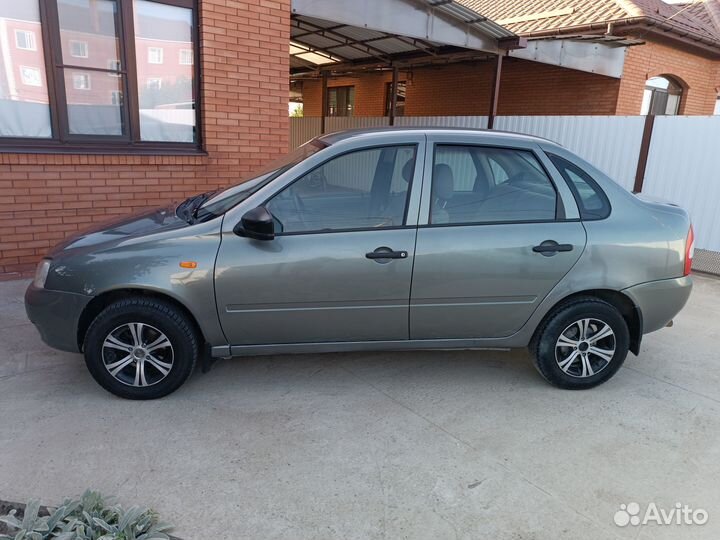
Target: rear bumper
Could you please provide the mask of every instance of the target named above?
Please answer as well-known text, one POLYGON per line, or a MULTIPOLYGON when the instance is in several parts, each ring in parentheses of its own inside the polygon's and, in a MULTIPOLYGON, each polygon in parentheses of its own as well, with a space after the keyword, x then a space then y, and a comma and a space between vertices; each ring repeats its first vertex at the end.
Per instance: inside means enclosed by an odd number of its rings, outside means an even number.
POLYGON ((51 347, 65 351, 74 352, 79 352, 77 337, 78 324, 81 313, 93 297, 73 293, 40 289, 31 284, 25 294, 25 306, 27 315, 30 320, 37 328, 43 341, 51 347))
POLYGON ((660 329, 666 326, 686 304, 692 289, 692 279, 688 276, 684 277, 648 282, 625 289, 623 292, 629 296, 641 311, 643 324, 643 335, 660 329))

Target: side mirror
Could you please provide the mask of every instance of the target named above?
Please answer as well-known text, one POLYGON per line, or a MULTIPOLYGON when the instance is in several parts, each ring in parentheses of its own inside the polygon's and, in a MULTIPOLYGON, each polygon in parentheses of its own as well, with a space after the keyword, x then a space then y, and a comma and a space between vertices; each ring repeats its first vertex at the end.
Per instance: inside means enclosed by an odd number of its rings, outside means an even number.
POLYGON ((234 227, 233 232, 239 236, 260 240, 271 240, 275 238, 273 216, 265 207, 261 206, 246 212, 239 223, 234 227))

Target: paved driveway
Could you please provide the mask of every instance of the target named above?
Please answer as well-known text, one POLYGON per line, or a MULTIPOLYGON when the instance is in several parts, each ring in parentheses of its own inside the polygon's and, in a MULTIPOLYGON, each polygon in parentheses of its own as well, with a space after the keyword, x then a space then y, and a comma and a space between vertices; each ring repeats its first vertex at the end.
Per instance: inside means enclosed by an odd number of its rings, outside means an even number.
POLYGON ((222 361, 207 375, 196 374, 178 393, 157 402, 125 402, 106 393, 90 379, 80 356, 48 350, 25 318, 21 299, 26 282, 0 283, 0 500, 23 500, 34 496, 49 504, 90 487, 119 496, 121 502, 150 504, 178 526, 177 533, 187 539, 357 538, 472 539, 718 538, 720 527, 720 281, 697 276, 696 289, 674 327, 646 336, 640 359, 632 356, 613 380, 590 392, 559 391, 548 386, 531 367, 526 352, 425 352, 280 356, 222 361), (612 518, 623 502, 671 510, 677 502, 708 511, 707 525, 616 527, 612 518))

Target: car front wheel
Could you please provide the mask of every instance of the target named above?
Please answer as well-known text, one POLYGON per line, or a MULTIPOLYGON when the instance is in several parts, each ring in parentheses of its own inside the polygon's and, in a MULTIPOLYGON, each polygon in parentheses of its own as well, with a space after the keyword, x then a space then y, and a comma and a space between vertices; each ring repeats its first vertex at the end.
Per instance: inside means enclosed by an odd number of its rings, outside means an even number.
POLYGON ((183 312, 171 304, 155 299, 139 297, 118 301, 107 306, 92 323, 86 335, 84 346, 86 364, 93 377, 103 388, 120 397, 131 399, 154 399, 166 396, 181 386, 192 372, 199 353, 198 340, 191 321, 183 312))
POLYGON ((568 389, 585 389, 594 387, 610 379, 621 367, 627 355, 629 346, 629 332, 625 320, 616 308, 607 302, 594 298, 581 298, 560 307, 547 319, 530 347, 538 371, 547 381, 556 386, 568 389))

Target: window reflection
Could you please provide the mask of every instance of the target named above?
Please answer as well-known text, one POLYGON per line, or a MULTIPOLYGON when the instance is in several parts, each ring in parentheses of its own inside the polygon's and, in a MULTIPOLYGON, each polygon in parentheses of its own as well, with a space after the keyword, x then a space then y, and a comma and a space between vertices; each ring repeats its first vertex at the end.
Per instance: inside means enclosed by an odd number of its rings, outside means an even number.
POLYGON ((48 138, 52 136, 47 83, 45 76, 44 52, 42 45, 40 20, 38 0, 21 0, 0 3, 0 137, 21 137, 48 138))
POLYGON ((118 31, 119 6, 116 0, 57 0, 61 45, 69 130, 71 134, 83 135, 120 136, 124 134, 122 102, 116 97, 121 90, 125 79, 119 72, 121 66, 118 31), (86 71, 77 68, 94 68, 86 71))
POLYGON ((135 0, 134 7, 136 49, 141 139, 145 141, 178 142, 195 142, 195 97, 193 93, 193 46, 192 39, 193 23, 192 10, 144 0, 135 0))
POLYGON ((116 0, 58 0, 57 5, 59 19, 63 64, 70 65, 106 69, 110 59, 119 63, 120 57, 119 51, 118 22, 118 6, 116 0))
POLYGON ((102 72, 80 72, 69 69, 64 69, 67 100, 69 130, 71 134, 94 135, 123 135, 122 108, 122 102, 116 97, 122 93, 121 78, 111 77, 102 72))

